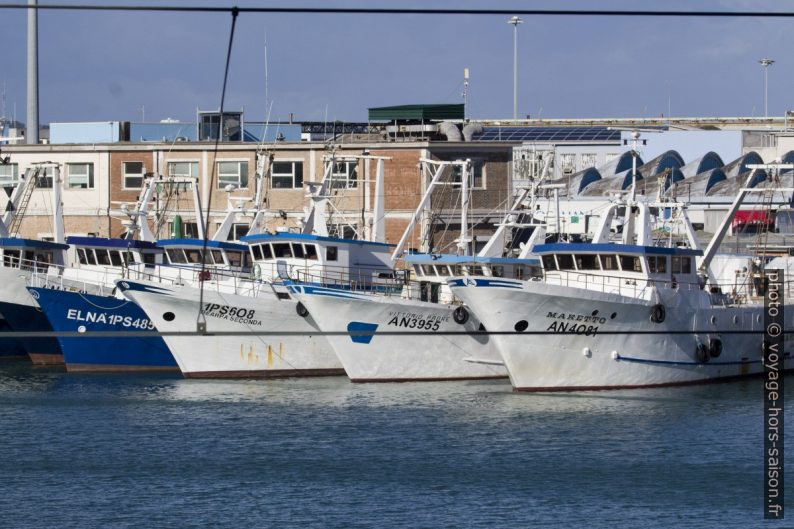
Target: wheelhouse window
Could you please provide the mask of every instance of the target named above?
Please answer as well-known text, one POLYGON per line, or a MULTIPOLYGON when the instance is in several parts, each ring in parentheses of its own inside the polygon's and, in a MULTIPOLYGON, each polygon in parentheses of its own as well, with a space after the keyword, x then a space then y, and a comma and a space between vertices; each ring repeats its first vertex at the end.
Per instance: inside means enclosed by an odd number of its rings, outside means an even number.
POLYGON ((514 278, 519 280, 523 280, 525 276, 525 270, 523 265, 516 265, 514 269, 514 278))
POLYGON ((648 265, 650 273, 666 273, 667 267, 667 261, 666 256, 648 256, 648 265))
POLYGON ((81 248, 77 248, 76 251, 79 263, 84 265, 88 263, 85 252, 85 250, 81 248))
POLYGON ((357 161, 337 161, 339 162, 334 162, 331 177, 331 188, 356 188, 358 184, 357 177, 357 161))
POLYGON ((298 259, 302 259, 305 258, 305 254, 304 249, 302 244, 298 243, 292 243, 292 250, 294 257, 298 259))
POLYGON ((189 264, 201 264, 202 260, 201 257, 201 250, 197 249, 188 249, 184 250, 188 265, 189 264))
POLYGON ((271 246, 273 246, 274 258, 291 258, 293 257, 291 248, 290 243, 275 243, 271 246))
POLYGON ((593 254, 593 255, 582 254, 575 256, 577 270, 600 270, 597 255, 593 254))
POLYGON ((5 267, 18 267, 20 263, 21 252, 18 250, 8 249, 3 250, 3 258, 5 267))
POLYGON ((491 266, 491 275, 494 277, 504 277, 504 267, 502 266, 491 266))
POLYGON ((337 261, 338 255, 338 248, 335 246, 329 246, 327 247, 326 248, 326 261, 337 261))
POLYGON ((671 261, 671 270, 673 274, 687 274, 691 273, 691 265, 692 261, 690 256, 672 256, 671 261))
POLYGON ((123 189, 139 189, 142 187, 144 176, 144 166, 143 162, 136 162, 123 162, 122 166, 123 176, 123 189))
POLYGON ((243 188, 247 188, 248 184, 248 161, 220 161, 217 163, 218 185, 218 189, 225 189, 227 185, 231 185, 238 189, 243 188))
POLYGON ((421 265, 422 270, 424 276, 435 276, 436 274, 435 270, 432 265, 421 265))
POLYGON ((261 245, 255 244, 251 245, 250 246, 251 254, 254 260, 262 260, 263 258, 261 245))
POLYGON ((95 249, 97 260, 97 265, 108 266, 111 264, 110 258, 107 250, 95 249))
POLYGON ((556 262, 554 256, 555 255, 542 255, 542 261, 544 269, 549 270, 556 270, 557 268, 556 262))
POLYGON ((216 265, 222 266, 226 264, 224 259, 224 255, 222 251, 218 250, 211 250, 210 253, 213 263, 216 265))
POLYGON ((600 255, 599 258, 600 258, 601 266, 603 270, 610 270, 619 271, 618 258, 614 255, 600 255))
POLYGON ((559 269, 562 270, 574 270, 574 260, 572 255, 568 254, 557 254, 556 256, 559 269))
POLYGON ((93 163, 69 163, 67 166, 67 187, 71 189, 94 189, 94 178, 93 163))
POLYGON ((312 244, 304 244, 305 252, 305 258, 311 260, 318 260, 318 254, 316 245, 312 244))
POLYGON ((620 264, 622 271, 635 272, 642 272, 641 264, 640 263, 640 259, 638 256, 624 255, 619 255, 620 264))
POLYGON ((183 252, 182 249, 175 248, 171 248, 166 250, 166 252, 169 262, 173 264, 185 264, 187 261, 183 252))
POLYGON ((117 267, 121 267, 123 263, 122 257, 120 253, 121 252, 111 250, 109 252, 111 263, 111 265, 117 267))
POLYGON ((229 260, 230 267, 235 267, 240 268, 245 267, 245 254, 240 251, 227 251, 226 254, 229 260))
POLYGON ((273 161, 271 168, 271 187, 278 189, 298 189, 303 187, 303 161, 273 161))
POLYGON ((0 187, 12 187, 18 184, 19 180, 18 167, 18 163, 12 163, 4 164, 0 163, 0 187))

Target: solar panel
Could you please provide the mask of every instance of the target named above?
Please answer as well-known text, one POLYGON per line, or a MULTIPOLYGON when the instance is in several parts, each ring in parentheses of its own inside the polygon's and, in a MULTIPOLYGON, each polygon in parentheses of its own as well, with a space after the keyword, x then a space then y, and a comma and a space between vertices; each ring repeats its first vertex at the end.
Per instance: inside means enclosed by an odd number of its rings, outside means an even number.
POLYGON ((510 126, 508 127, 485 127, 481 133, 474 136, 474 141, 504 141, 508 142, 525 141, 619 141, 621 137, 620 131, 614 130, 609 130, 605 127, 522 127, 510 126))

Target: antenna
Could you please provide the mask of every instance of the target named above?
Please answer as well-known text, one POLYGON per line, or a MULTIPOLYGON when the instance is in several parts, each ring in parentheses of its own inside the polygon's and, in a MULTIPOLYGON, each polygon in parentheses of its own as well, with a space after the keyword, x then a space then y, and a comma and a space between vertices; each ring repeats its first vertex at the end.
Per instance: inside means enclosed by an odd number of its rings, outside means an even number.
POLYGON ((466 110, 468 90, 470 74, 470 71, 468 67, 464 67, 464 75, 463 90, 461 95, 463 99, 464 105, 464 120, 466 117, 466 110))
POLYGON ((264 86, 265 94, 265 107, 268 108, 269 102, 268 72, 268 64, 267 41, 267 35, 265 31, 264 40, 264 52, 265 54, 264 58, 265 78, 265 88, 264 86))

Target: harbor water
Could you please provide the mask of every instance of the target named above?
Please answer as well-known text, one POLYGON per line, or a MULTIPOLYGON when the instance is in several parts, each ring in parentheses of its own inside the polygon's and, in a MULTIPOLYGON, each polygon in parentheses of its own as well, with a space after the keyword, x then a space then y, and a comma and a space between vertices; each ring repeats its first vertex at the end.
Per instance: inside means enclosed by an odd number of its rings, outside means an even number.
MULTIPOLYGON (((0 459, 0 527, 432 527, 787 527, 793 523, 763 520, 762 384, 760 379, 688 387, 588 393, 519 394, 506 381, 384 384, 352 384, 344 377, 255 381, 186 380, 174 375, 75 375, 10 361, 0 364, 0 415, 3 449, 0 459)), ((785 398, 794 399, 791 380, 785 398)), ((794 516, 790 500, 787 515, 794 516)))

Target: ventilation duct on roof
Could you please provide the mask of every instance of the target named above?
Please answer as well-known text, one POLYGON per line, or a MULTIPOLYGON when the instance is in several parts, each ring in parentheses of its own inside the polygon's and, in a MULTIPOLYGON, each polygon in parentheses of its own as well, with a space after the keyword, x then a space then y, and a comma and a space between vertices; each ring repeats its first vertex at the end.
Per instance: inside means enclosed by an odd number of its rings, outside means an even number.
POLYGON ((459 142, 462 141, 462 136, 460 130, 457 125, 449 121, 445 121, 438 124, 438 132, 446 137, 446 140, 451 142, 455 141, 459 142))
POLYGON ((478 134, 482 134, 483 130, 482 125, 474 123, 467 123, 463 128, 462 134, 463 134, 464 141, 472 141, 474 135, 478 134))

